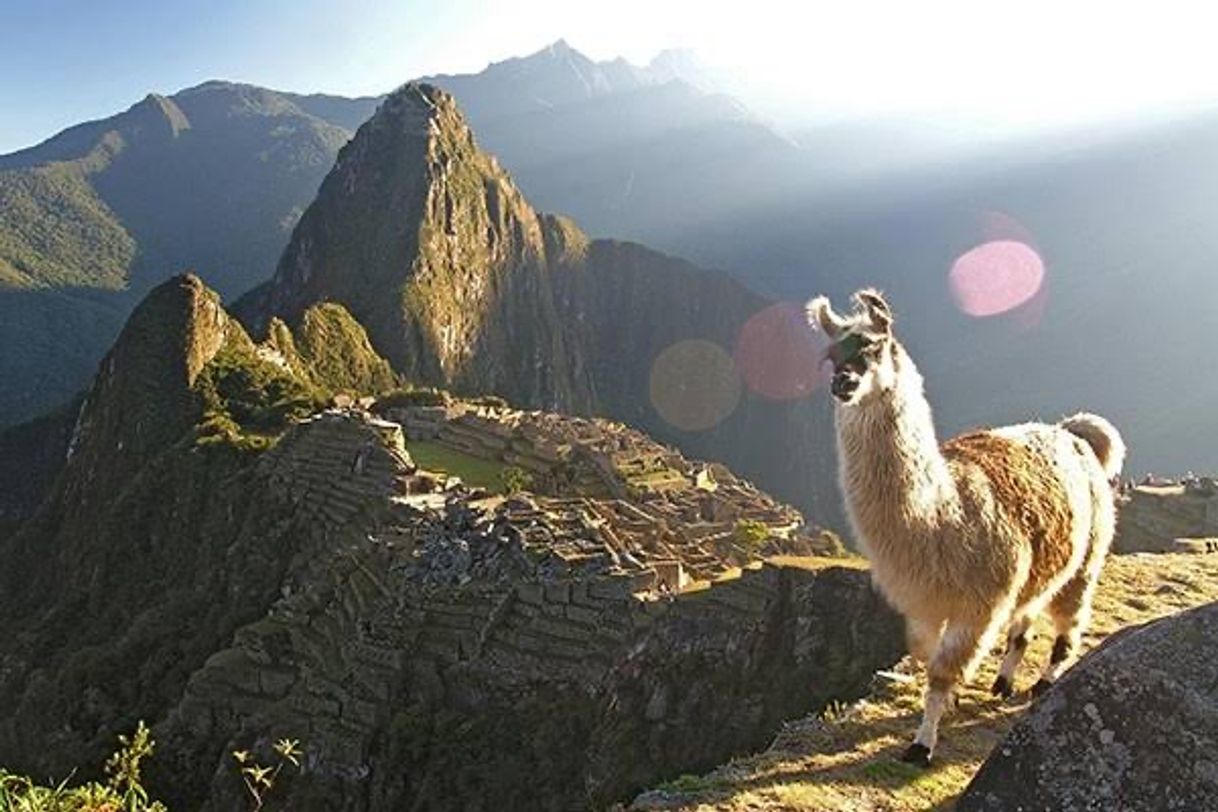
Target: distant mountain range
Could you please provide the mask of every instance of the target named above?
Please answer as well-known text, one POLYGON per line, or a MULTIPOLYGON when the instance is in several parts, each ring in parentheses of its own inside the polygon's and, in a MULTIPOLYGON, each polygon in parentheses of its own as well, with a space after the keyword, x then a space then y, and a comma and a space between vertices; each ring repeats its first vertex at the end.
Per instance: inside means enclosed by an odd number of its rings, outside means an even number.
MULTIPOLYGON (((1090 132, 1080 130, 1000 145, 970 142, 963 132, 908 118, 843 123, 793 134, 781 133, 719 90, 720 80, 683 52, 666 53, 647 66, 592 61, 561 41, 535 54, 491 65, 479 74, 431 76, 432 82, 453 92, 484 149, 497 156, 533 205, 572 216, 590 234, 634 239, 732 274, 768 296, 799 301, 815 291, 843 294, 866 283, 884 286, 895 299, 903 329, 922 362, 945 431, 1085 407, 1108 412, 1131 434, 1133 470, 1205 467, 1195 448, 1218 446, 1207 415, 1218 402, 1218 384, 1197 376, 1190 348, 1204 343, 1195 327, 1214 296, 1208 269, 1213 247, 1218 122, 1203 118, 1090 132), (1048 284, 1035 330, 1003 318, 983 322, 964 317, 953 307, 944 280, 954 258, 985 239, 995 217, 1008 219, 1047 261, 1048 284), (1080 343, 1098 346, 1093 356, 1076 350, 1080 343)), ((148 286, 189 267, 227 296, 237 295, 268 279, 291 231, 342 146, 383 97, 354 99, 278 92, 214 81, 168 97, 153 96, 111 119, 79 125, 31 149, 0 158, 0 377, 20 384, 0 388, 0 425, 26 420, 66 401, 81 389, 124 317, 148 286)))

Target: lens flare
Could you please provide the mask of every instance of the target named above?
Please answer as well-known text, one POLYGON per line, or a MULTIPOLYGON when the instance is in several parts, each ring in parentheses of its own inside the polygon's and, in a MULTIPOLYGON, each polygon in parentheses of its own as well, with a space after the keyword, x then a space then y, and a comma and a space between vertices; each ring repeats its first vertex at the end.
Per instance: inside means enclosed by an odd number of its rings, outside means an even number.
POLYGON ((735 410, 742 393, 742 386, 739 374, 732 359, 726 351, 713 342, 702 340, 683 340, 668 347, 655 358, 650 375, 650 396, 652 404, 663 419, 675 428, 686 431, 703 431, 718 425, 735 410))
POLYGON ((1024 242, 1012 240, 995 240, 980 244, 962 255, 954 263, 949 274, 949 284, 953 298, 961 311, 972 317, 983 318, 1006 313, 1032 300, 1041 289, 1045 275, 1045 266, 1037 251, 1024 242))
POLYGON ((789 400, 807 396, 819 386, 828 382, 828 376, 821 364, 828 343, 823 335, 809 327, 802 305, 783 302, 768 307, 751 317, 741 329, 735 352, 736 363, 751 391, 773 400, 789 400))

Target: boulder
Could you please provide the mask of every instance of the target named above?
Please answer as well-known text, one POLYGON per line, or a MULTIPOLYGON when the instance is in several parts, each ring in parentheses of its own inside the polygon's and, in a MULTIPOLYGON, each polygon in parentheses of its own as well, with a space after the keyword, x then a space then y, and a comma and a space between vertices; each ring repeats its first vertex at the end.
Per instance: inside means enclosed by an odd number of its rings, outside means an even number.
POLYGON ((1212 604, 1117 633, 1073 668, 1028 713, 993 752, 959 800, 958 812, 1038 810, 1197 810, 1218 808, 1218 604, 1212 604))

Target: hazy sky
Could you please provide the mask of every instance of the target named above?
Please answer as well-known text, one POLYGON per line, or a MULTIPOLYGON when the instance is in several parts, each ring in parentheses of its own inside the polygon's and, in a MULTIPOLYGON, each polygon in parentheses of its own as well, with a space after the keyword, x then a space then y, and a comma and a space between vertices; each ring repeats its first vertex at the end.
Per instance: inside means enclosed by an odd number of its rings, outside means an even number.
POLYGON ((427 73, 477 71, 493 60, 529 53, 561 37, 596 59, 620 55, 641 63, 665 47, 695 47, 705 60, 735 69, 772 103, 777 98, 806 117, 928 108, 981 115, 1021 124, 1214 100, 1218 95, 1218 51, 1212 44, 1214 26, 1200 3, 1001 2, 934 0, 727 3, 650 0, 514 0, 503 2, 390 0, 136 0, 101 2, 74 0, 3 0, 0 10, 0 153, 34 143, 73 123, 121 111, 150 91, 169 93, 211 78, 241 80, 285 90, 379 94, 410 78, 427 73))

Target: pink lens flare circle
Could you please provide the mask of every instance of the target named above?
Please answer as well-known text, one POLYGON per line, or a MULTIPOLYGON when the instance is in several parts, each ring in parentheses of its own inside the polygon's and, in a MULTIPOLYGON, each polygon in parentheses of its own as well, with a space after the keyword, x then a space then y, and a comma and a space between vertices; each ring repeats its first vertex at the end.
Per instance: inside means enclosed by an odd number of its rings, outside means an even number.
POLYGON ((752 316, 741 328, 735 352, 736 365, 751 392, 773 400, 790 400, 807 396, 828 379, 828 370, 822 366, 828 342, 824 336, 810 327, 802 305, 789 302, 781 302, 770 306, 752 316))
POLYGON ((1024 242, 1009 240, 993 240, 976 246, 956 259, 949 273, 949 286, 957 307, 967 315, 978 318, 994 316, 1008 312, 1032 300, 1042 287, 1046 271, 1044 263, 1037 251, 1024 242))

